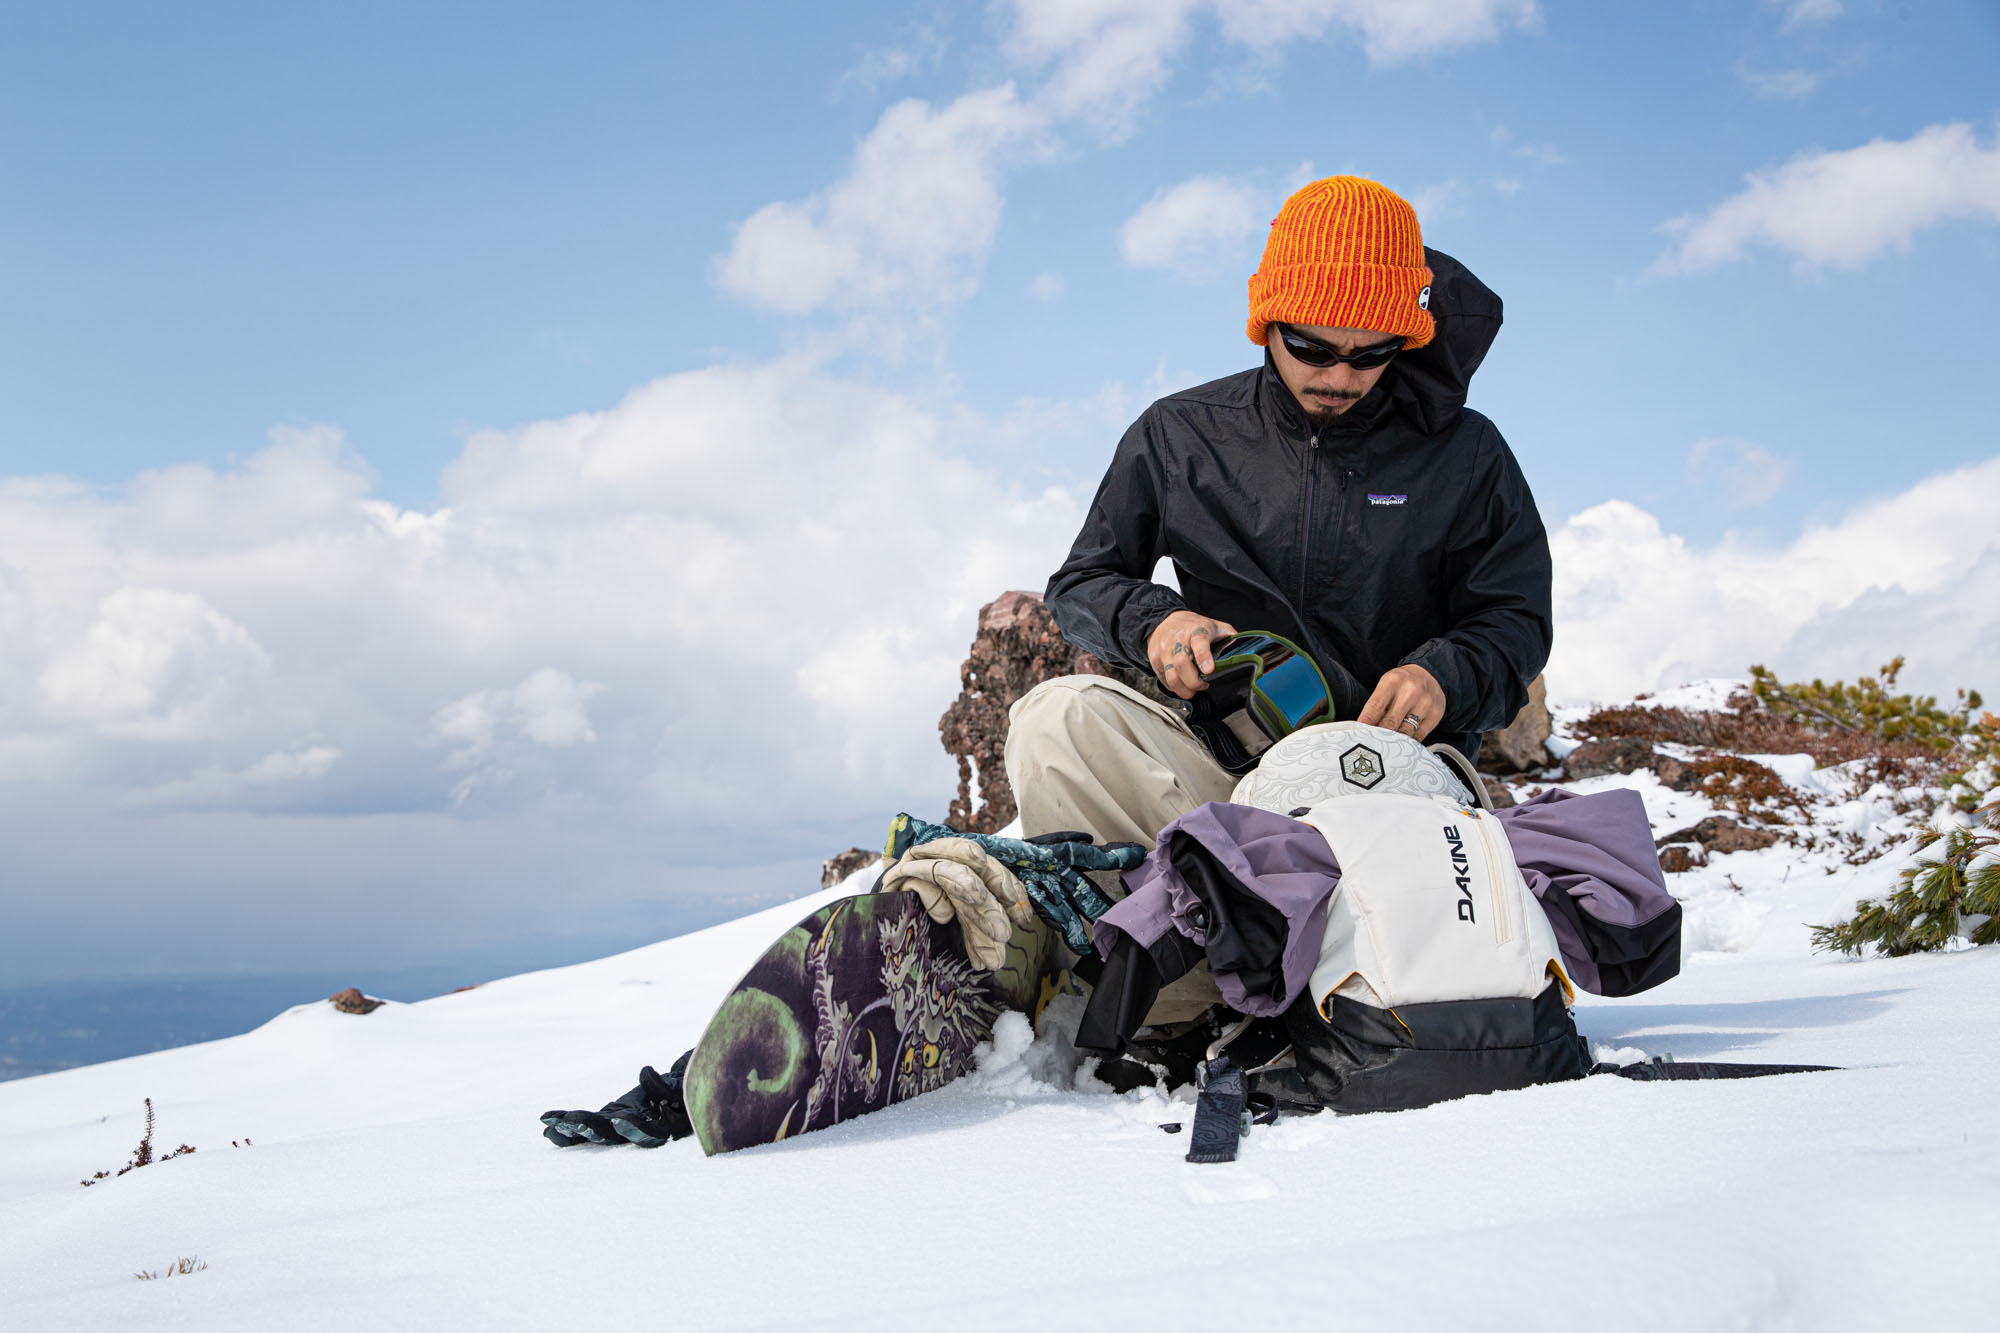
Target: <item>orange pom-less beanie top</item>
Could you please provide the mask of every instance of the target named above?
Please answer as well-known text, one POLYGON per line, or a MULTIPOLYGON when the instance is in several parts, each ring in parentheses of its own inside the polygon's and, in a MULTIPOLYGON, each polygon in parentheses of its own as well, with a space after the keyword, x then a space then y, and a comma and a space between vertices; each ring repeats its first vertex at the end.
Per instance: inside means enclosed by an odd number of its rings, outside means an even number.
POLYGON ((1411 205, 1381 184, 1359 177, 1335 176, 1309 183, 1288 198, 1273 222, 1259 268, 1249 279, 1248 337, 1264 346, 1270 322, 1371 330, 1407 338, 1406 348, 1422 347, 1433 339, 1436 327, 1428 308, 1433 273, 1426 265, 1418 221, 1411 205))

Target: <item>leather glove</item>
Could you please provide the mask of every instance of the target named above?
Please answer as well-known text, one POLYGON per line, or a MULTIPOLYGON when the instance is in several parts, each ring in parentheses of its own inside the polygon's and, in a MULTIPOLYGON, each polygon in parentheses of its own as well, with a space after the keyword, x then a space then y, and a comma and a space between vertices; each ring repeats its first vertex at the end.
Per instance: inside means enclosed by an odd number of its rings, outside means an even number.
POLYGON ((1058 832, 1023 840, 980 834, 964 834, 943 825, 930 824, 903 813, 892 822, 888 851, 891 862, 901 859, 911 849, 942 838, 962 838, 977 844, 992 859, 1012 872, 1021 883, 1037 915, 1060 932, 1069 948, 1080 957, 1094 953, 1088 925, 1109 909, 1111 902, 1083 872, 1130 870, 1144 861, 1148 849, 1135 843, 1094 844, 1086 832, 1058 832))
POLYGON ((911 848, 883 875, 877 891, 911 891, 918 894, 930 916, 939 923, 958 920, 968 957, 980 970, 995 971, 1005 962, 1008 941, 1014 928, 1032 926, 1036 914, 1021 883, 1006 867, 993 860, 978 843, 963 837, 942 837, 911 848))

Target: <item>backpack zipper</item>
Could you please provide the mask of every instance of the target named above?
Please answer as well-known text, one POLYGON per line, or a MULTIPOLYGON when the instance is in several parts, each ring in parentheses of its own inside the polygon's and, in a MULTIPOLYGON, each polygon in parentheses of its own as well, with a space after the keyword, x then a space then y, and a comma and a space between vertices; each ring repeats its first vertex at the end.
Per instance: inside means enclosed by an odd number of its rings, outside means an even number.
POLYGON ((1478 828, 1486 857, 1486 866, 1495 926, 1496 944, 1505 944, 1511 939, 1511 919, 1500 867, 1503 863, 1497 855, 1489 825, 1492 821, 1482 813, 1474 813, 1473 821, 1478 828))

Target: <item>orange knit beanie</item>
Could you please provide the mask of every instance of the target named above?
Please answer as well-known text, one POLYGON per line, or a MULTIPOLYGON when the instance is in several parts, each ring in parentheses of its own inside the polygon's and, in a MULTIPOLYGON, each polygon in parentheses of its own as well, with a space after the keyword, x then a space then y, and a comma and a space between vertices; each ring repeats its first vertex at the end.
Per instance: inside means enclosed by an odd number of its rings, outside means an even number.
POLYGON ((1259 269, 1249 278, 1248 336, 1253 343, 1265 345, 1269 323, 1276 322, 1370 330, 1405 336, 1409 348, 1422 347, 1434 338, 1434 321, 1428 309, 1433 274, 1426 265, 1418 221, 1410 204, 1382 185, 1360 177, 1336 176, 1309 183, 1288 198, 1273 222, 1259 269))

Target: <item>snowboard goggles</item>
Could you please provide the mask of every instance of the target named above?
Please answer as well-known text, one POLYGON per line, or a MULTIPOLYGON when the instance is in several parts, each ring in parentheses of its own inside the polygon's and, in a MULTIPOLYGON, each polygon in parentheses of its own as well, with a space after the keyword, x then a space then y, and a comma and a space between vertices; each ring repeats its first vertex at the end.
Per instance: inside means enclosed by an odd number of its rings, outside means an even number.
POLYGON ((1209 686, 1184 704, 1189 725, 1225 770, 1240 775, 1255 767, 1262 754, 1278 741, 1305 726, 1333 720, 1333 707, 1327 681, 1309 655, 1290 640, 1263 632, 1245 632, 1219 641, 1210 648, 1215 667, 1203 677, 1209 686))
POLYGON ((1287 324, 1279 323, 1275 326, 1288 353, 1303 364, 1320 368, 1344 364, 1359 370, 1369 370, 1385 365, 1404 348, 1405 339, 1399 336, 1387 342, 1361 348, 1351 353, 1343 353, 1329 345, 1302 333, 1287 324))

